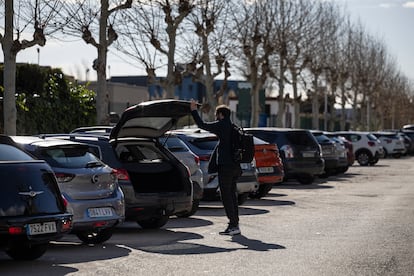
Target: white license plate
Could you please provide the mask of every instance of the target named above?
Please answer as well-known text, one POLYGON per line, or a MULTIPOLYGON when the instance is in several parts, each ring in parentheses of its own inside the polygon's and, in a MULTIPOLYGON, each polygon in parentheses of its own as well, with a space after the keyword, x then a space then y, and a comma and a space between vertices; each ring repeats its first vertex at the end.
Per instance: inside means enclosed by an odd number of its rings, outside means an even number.
POLYGON ((258 170, 260 173, 272 173, 274 172, 274 168, 272 167, 259 167, 258 170))
POLYGON ((113 216, 112 208, 90 208, 89 210, 88 208, 88 213, 89 217, 106 217, 113 216))
POLYGON ((27 232, 28 230, 28 235, 37 235, 51 233, 55 233, 57 232, 56 227, 56 223, 54 222, 43 222, 45 223, 41 223, 29 224, 28 227, 27 232))

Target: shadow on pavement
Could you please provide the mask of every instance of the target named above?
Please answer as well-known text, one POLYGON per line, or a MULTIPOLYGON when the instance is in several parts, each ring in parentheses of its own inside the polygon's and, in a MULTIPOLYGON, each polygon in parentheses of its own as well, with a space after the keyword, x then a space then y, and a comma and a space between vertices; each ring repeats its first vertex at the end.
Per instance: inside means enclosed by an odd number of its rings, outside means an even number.
POLYGON ((250 239, 246 237, 243 235, 235 235, 237 236, 232 236, 231 241, 239 244, 246 247, 247 248, 242 248, 247 250, 262 251, 268 251, 274 249, 285 249, 286 247, 277 244, 273 244, 265 243, 259 240, 250 239))

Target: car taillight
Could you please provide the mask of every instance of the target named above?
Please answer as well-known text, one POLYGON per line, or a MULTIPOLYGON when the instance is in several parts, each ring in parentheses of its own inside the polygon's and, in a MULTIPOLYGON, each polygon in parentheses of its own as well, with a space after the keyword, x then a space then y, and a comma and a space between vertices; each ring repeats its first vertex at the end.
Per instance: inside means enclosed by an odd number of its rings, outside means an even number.
POLYGON ((371 141, 368 141, 368 145, 372 147, 376 146, 375 145, 375 142, 371 141))
POLYGON ((24 233, 24 231, 22 227, 14 226, 10 226, 8 229, 9 234, 14 235, 18 235, 24 233))
POLYGON ((70 220, 64 219, 66 220, 62 220, 62 225, 61 230, 62 232, 66 232, 70 230, 71 230, 72 226, 72 221, 70 220))
POLYGON ((210 159, 210 155, 202 155, 204 156, 199 156, 199 160, 202 161, 209 161, 210 159))
POLYGON ((116 176, 118 179, 119 180, 123 180, 127 181, 130 180, 127 170, 123 169, 114 169, 114 172, 116 176))
POLYGON ((66 198, 62 195, 61 195, 63 203, 66 209, 67 205, 68 207, 68 202, 66 198))
POLYGON ((200 157, 194 154, 194 158, 195 162, 197 165, 198 167, 200 164, 200 157))
POLYGON ((285 158, 294 158, 294 153, 293 148, 289 145, 285 145, 281 147, 281 150, 284 152, 285 158))

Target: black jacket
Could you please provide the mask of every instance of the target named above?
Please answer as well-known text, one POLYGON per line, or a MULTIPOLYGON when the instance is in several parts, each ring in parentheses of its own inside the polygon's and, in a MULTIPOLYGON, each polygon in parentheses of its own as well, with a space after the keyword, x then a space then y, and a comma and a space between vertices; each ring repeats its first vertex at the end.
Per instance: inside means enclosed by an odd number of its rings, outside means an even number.
POLYGON ((193 110, 191 113, 195 121, 199 128, 203 129, 212 133, 218 136, 219 140, 218 146, 216 148, 218 157, 217 162, 218 165, 234 165, 236 164, 233 160, 231 147, 232 149, 231 134, 232 123, 230 118, 224 118, 223 120, 219 120, 211 122, 204 122, 200 117, 197 110, 193 110))

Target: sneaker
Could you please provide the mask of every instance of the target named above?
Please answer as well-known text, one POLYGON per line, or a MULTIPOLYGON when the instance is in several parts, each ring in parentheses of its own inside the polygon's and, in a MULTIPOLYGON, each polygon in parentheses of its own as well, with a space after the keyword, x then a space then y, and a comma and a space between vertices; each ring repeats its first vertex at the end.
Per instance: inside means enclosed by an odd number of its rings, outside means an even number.
POLYGON ((229 227, 224 231, 218 233, 221 235, 231 235, 229 236, 237 235, 241 234, 241 232, 239 228, 240 227, 229 227))

